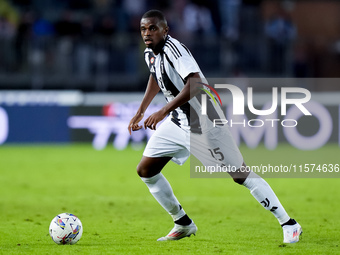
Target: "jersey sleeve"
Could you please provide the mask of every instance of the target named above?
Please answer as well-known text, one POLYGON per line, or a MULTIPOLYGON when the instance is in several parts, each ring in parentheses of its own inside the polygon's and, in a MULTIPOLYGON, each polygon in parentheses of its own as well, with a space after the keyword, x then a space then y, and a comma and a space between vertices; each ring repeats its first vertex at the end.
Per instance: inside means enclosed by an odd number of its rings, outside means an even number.
POLYGON ((186 47, 177 41, 173 40, 167 40, 164 47, 164 51, 167 56, 172 64, 174 68, 181 77, 183 80, 191 73, 196 73, 200 72, 199 66, 189 51, 186 47))

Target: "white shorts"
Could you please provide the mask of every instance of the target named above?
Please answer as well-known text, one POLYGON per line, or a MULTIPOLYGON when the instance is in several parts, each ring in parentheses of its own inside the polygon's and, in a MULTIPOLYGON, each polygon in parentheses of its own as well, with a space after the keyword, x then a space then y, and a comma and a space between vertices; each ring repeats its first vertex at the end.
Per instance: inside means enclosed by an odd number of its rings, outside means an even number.
POLYGON ((144 151, 143 155, 147 157, 172 157, 172 161, 180 165, 184 164, 190 155, 190 132, 182 129, 175 124, 171 121, 171 117, 168 117, 156 130, 149 140, 144 151))
POLYGON ((222 165, 229 166, 235 169, 239 169, 243 163, 243 158, 236 143, 233 138, 229 130, 228 126, 222 126, 220 127, 215 127, 211 129, 203 134, 199 134, 191 133, 191 137, 190 140, 191 144, 190 148, 191 150, 191 154, 197 158, 204 166, 211 166, 222 165))
POLYGON ((219 164, 230 165, 236 167, 236 169, 241 167, 243 162, 243 158, 227 126, 213 128, 203 134, 195 134, 184 130, 171 121, 169 116, 158 128, 149 140, 144 151, 143 155, 147 157, 172 157, 172 161, 180 165, 184 164, 191 154, 195 156, 203 165, 208 166, 219 164))

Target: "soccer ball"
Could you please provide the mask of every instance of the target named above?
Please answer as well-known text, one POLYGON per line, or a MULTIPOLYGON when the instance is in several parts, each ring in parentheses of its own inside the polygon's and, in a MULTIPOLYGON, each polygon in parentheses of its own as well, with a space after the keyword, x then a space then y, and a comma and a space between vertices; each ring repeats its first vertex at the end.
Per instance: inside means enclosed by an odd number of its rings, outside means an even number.
POLYGON ((52 239, 56 244, 62 245, 69 244, 73 244, 77 243, 80 239, 82 235, 83 231, 83 229, 81 221, 75 215, 68 213, 64 213, 57 215, 51 222, 49 228, 49 232, 52 239))

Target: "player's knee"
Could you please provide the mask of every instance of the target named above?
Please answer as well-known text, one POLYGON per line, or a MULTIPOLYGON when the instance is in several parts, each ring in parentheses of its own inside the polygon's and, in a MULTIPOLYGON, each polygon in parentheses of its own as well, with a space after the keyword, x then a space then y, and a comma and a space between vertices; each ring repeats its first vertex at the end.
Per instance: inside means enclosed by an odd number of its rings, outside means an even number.
POLYGON ((233 179, 235 183, 242 185, 246 179, 247 178, 234 177, 233 179))
POLYGON ((147 178, 152 176, 152 175, 149 170, 149 168, 145 166, 146 165, 142 163, 144 162, 140 162, 137 166, 137 174, 141 177, 145 177, 147 178))
POLYGON ((136 171, 137 169, 137 174, 141 177, 145 177, 146 173, 145 169, 141 163, 140 162, 137 166, 136 171))
POLYGON ((249 169, 247 169, 245 163, 243 163, 241 167, 235 171, 236 172, 231 173, 231 175, 235 183, 242 185, 247 178, 250 173, 249 169))

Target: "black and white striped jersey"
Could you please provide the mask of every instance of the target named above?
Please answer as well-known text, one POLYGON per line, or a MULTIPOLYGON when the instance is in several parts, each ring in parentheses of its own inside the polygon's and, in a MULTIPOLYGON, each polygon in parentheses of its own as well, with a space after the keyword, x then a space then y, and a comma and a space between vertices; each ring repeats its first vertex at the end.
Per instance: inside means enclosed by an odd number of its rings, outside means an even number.
MULTIPOLYGON (((168 102, 172 101, 179 93, 184 88, 186 79, 190 73, 199 73, 201 79, 205 79, 195 59, 185 45, 168 35, 162 50, 159 54, 155 55, 152 50, 148 48, 144 51, 145 59, 151 73, 157 82, 167 101, 168 102)), ((199 97, 194 97, 188 102, 177 108, 171 112, 171 120, 182 129, 200 133, 202 128, 208 127, 212 125, 211 123, 207 123, 207 120, 202 119, 201 113, 201 105, 199 97)), ((216 109, 214 116, 209 116, 210 121, 214 118, 220 118, 221 109, 216 109)), ((208 100, 208 107, 216 108, 212 105, 210 100, 208 100)))

